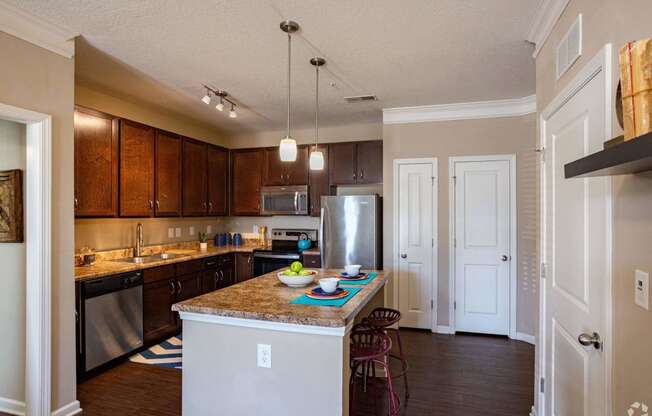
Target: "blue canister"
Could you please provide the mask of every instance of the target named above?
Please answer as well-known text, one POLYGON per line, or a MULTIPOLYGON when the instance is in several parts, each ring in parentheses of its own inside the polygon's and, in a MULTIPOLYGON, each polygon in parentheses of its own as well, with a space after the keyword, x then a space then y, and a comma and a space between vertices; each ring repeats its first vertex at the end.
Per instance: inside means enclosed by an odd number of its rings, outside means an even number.
POLYGON ((217 233, 214 236, 214 246, 217 247, 219 246, 219 235, 221 234, 217 233))
POLYGON ((232 235, 231 233, 226 233, 226 243, 227 245, 231 245, 233 244, 233 240, 232 235))
POLYGON ((227 244, 227 240, 226 235, 225 233, 220 233, 218 239, 218 246, 224 246, 227 244))
POLYGON ((235 233, 233 236, 233 245, 238 246, 242 245, 242 235, 239 233, 235 233))

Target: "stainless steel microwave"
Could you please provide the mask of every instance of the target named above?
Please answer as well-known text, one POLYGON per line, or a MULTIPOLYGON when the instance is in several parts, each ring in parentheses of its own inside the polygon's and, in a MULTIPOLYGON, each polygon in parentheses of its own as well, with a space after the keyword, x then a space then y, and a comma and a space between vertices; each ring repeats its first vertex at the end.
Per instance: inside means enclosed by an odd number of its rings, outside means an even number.
POLYGON ((308 190, 308 186, 270 186, 261 188, 261 215, 309 215, 308 190))

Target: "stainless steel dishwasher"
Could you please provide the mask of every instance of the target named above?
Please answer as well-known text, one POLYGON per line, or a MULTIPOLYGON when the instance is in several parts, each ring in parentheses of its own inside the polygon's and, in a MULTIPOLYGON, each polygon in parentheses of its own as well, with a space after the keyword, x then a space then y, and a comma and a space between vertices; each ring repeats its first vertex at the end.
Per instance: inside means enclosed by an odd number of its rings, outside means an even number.
POLYGON ((126 355, 143 346, 143 277, 141 271, 117 276, 111 276, 82 282, 80 297, 80 316, 79 335, 81 362, 81 373, 86 373, 116 358, 126 355))

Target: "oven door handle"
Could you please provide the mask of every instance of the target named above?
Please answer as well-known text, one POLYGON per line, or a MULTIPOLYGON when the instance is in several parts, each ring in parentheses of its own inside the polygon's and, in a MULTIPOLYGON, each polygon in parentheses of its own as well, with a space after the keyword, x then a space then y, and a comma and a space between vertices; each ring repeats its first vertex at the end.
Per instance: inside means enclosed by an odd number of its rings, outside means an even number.
POLYGON ((284 255, 264 254, 254 254, 254 258, 275 259, 300 260, 300 255, 296 254, 297 255, 284 255))
POLYGON ((299 192, 297 191, 295 191, 294 196, 294 207, 295 213, 299 214, 299 208, 298 204, 299 192))

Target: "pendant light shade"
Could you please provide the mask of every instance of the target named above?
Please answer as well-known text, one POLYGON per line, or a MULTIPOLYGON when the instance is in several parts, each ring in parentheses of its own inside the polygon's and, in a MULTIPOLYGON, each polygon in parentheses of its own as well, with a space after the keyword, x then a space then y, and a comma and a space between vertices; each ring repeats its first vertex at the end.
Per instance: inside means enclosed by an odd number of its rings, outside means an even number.
POLYGON ((291 34, 299 30, 299 25, 295 22, 287 20, 280 23, 280 29, 287 33, 288 39, 288 57, 287 80, 287 128, 286 137, 280 141, 279 152, 281 162, 292 162, 296 161, 297 155, 297 143, 291 136, 290 132, 291 122, 291 34))
POLYGON ((319 57, 315 57, 310 60, 310 63, 316 68, 316 84, 315 107, 315 145, 310 153, 309 164, 310 170, 323 170, 325 165, 323 152, 318 148, 319 130, 319 68, 326 63, 325 59, 319 57))
POLYGON ((310 154, 309 162, 310 170, 323 170, 325 162, 324 161, 324 157, 323 152, 315 147, 315 148, 310 154))

